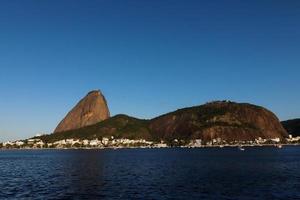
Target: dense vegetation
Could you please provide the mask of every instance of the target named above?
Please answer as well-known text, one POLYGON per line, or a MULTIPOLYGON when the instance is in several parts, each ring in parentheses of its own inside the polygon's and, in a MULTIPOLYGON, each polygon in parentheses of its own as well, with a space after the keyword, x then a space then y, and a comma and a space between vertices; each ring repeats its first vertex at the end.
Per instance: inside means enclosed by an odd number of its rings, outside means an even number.
POLYGON ((300 119, 291 119, 293 120, 289 120, 281 122, 283 126, 287 131, 290 134, 294 136, 300 136, 300 119))
POLYGON ((252 120, 247 120, 247 114, 248 110, 250 110, 258 113, 264 108, 248 104, 238 104, 233 102, 227 101, 215 101, 203 105, 180 109, 176 111, 160 116, 151 120, 150 126, 154 136, 162 138, 166 140, 171 139, 181 139, 202 138, 203 131, 213 127, 220 127, 229 129, 232 128, 247 130, 259 131, 257 125, 254 123, 248 122, 252 120))
POLYGON ((151 139, 150 132, 148 128, 148 120, 142 120, 127 116, 128 115, 117 115, 113 117, 99 123, 79 129, 46 135, 39 137, 41 139, 46 142, 53 142, 59 140, 70 138, 83 139, 90 139, 115 136, 113 137, 117 138, 140 139, 151 139))

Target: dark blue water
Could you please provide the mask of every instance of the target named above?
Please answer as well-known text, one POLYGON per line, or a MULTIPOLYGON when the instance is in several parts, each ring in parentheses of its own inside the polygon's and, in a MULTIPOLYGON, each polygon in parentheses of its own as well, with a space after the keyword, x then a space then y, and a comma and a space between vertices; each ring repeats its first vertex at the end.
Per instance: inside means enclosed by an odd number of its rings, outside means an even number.
POLYGON ((286 147, 279 149, 272 147, 252 147, 240 152, 237 148, 167 149, 140 149, 100 150, 20 150, 0 151, 0 199, 14 199, 18 198, 29 199, 300 199, 300 147, 286 147))

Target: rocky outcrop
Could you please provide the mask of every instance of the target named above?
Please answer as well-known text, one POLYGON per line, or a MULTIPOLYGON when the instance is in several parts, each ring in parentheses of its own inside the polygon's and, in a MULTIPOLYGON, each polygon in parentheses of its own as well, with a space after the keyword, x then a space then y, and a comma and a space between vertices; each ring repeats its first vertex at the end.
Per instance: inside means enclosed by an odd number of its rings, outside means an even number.
POLYGON ((66 116, 58 125, 54 132, 54 133, 77 129, 83 127, 90 125, 95 124, 109 118, 111 116, 110 115, 106 100, 105 98, 99 90, 95 90, 90 92, 81 100, 79 102, 66 116))
POLYGON ((225 101, 218 101, 199 106, 179 110, 156 118, 151 121, 149 127, 153 136, 167 140, 178 139, 193 139, 200 138, 205 141, 209 141, 213 139, 220 138, 223 140, 230 141, 253 140, 259 137, 268 139, 271 138, 282 138, 287 137, 287 133, 280 123, 277 117, 271 112, 264 108, 250 104, 229 102, 225 101))

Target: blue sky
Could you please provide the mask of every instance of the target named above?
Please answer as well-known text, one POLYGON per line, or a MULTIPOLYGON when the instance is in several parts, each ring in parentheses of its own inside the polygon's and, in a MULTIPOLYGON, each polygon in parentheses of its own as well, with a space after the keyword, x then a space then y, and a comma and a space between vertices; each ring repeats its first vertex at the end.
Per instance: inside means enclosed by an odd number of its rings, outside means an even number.
POLYGON ((90 90, 101 89, 107 99, 112 115, 123 113, 141 118, 150 118, 178 108, 201 104, 211 100, 224 99, 261 105, 273 111, 281 120, 300 117, 299 91, 300 83, 300 1, 278 1, 274 0, 240 1, 231 0, 217 1, 177 1, 173 0, 133 1, 115 0, 111 1, 47 0, 1 0, 0 8, 0 141, 30 137, 38 133, 50 133, 70 109, 90 90))

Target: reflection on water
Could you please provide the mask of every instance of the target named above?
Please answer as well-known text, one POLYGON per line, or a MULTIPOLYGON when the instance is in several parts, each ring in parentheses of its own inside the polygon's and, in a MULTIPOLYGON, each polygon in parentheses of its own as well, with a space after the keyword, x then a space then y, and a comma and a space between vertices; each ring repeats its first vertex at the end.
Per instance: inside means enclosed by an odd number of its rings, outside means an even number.
POLYGON ((140 149, 100 150, 36 150, 0 151, 0 198, 14 199, 16 198, 65 199, 157 199, 279 199, 300 198, 298 190, 300 186, 300 147, 287 147, 280 149, 269 147, 254 147, 241 151, 235 148, 169 149, 140 149))
POLYGON ((88 151, 77 151, 79 150, 73 151, 69 150, 68 153, 63 152, 63 153, 60 157, 60 163, 62 163, 61 168, 62 172, 61 177, 66 182, 65 187, 66 185, 66 191, 62 192, 67 195, 63 197, 69 196, 72 197, 73 195, 78 196, 82 194, 88 195, 90 197, 99 197, 102 186, 104 184, 103 179, 103 162, 105 162, 103 151, 88 151))

